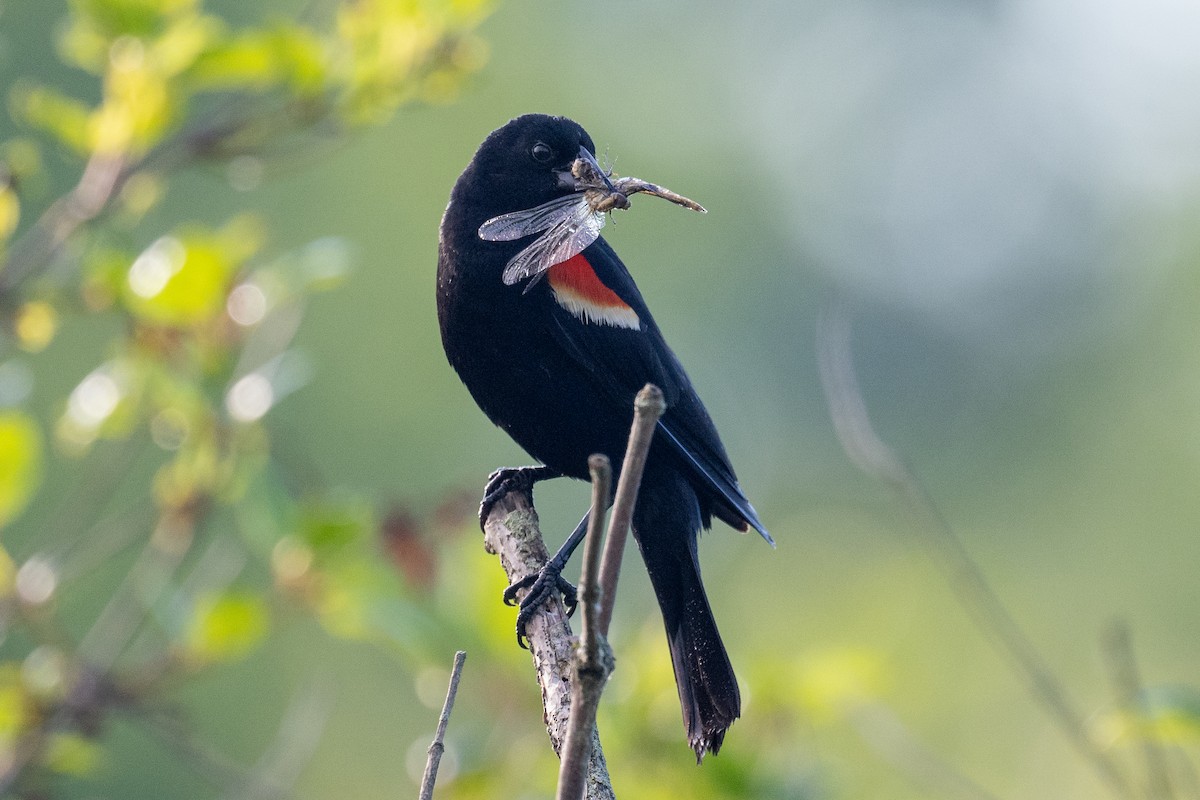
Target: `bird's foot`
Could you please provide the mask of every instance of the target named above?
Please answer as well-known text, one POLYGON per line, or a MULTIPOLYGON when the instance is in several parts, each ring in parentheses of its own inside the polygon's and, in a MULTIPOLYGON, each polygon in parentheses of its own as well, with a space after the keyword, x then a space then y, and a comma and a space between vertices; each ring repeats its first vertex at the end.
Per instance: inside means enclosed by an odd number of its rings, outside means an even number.
POLYGON ((559 473, 546 466, 527 466, 525 467, 505 467, 497 469, 489 476, 479 508, 479 523, 482 530, 493 507, 499 499, 510 492, 521 491, 531 494, 533 486, 538 481, 559 477, 559 473))
POLYGON ((517 592, 523 590, 528 590, 524 597, 519 603, 519 610, 516 623, 516 630, 518 645, 528 650, 527 625, 539 606, 548 601, 552 601, 556 595, 561 594, 568 617, 573 614, 577 605, 576 587, 561 576, 562 566, 552 559, 537 572, 515 582, 506 589, 503 595, 504 602, 508 605, 517 604, 517 592))

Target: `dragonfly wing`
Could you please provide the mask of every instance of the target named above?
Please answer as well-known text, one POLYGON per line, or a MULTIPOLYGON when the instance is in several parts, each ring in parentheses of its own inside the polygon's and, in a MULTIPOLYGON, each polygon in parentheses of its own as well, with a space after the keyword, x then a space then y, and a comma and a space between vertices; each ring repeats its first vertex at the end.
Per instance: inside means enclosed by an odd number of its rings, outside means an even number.
POLYGON ((555 224, 540 237, 509 261, 502 276, 505 285, 513 285, 525 279, 540 275, 556 264, 561 263, 578 254, 598 238, 606 220, 605 214, 595 212, 585 203, 581 203, 569 217, 555 224))
POLYGON ((580 195, 566 195, 535 207, 498 216, 486 221, 479 227, 478 236, 485 241, 511 241, 548 230, 563 220, 573 218, 577 212, 576 206, 580 204, 587 205, 580 195))

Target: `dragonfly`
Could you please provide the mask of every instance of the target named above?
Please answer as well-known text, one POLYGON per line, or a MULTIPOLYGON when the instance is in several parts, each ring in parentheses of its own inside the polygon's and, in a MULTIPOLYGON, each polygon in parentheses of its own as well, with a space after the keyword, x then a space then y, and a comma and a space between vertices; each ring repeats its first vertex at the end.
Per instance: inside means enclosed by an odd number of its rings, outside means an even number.
POLYGON ((701 213, 707 213, 703 206, 666 188, 632 177, 615 177, 612 172, 601 169, 591 152, 581 148, 580 155, 573 163, 571 169, 575 191, 532 208, 504 214, 487 220, 479 227, 478 236, 485 241, 512 241, 536 234, 542 234, 508 261, 502 275, 503 282, 509 286, 531 278, 523 292, 528 292, 551 267, 577 255, 596 240, 613 210, 630 208, 629 196, 644 192, 701 213))

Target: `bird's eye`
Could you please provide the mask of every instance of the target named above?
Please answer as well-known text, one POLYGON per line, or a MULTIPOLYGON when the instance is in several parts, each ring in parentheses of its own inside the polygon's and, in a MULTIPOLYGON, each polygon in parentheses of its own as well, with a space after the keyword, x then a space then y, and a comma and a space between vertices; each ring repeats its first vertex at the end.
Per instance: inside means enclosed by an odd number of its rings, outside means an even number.
POLYGON ((537 142, 532 148, 530 152, 534 160, 540 163, 547 163, 551 161, 553 157, 553 150, 546 144, 542 142, 537 142))

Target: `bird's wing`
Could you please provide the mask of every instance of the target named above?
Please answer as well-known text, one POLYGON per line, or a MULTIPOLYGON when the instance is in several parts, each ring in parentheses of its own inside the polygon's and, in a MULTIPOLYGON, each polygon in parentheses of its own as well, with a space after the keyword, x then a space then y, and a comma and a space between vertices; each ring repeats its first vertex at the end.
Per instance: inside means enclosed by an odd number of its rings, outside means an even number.
POLYGON ((621 408, 631 408, 635 394, 647 383, 653 383, 663 391, 667 409, 658 425, 659 441, 670 448, 699 483, 707 487, 717 516, 741 531, 753 526, 772 545, 773 541, 740 488, 717 432, 682 366, 665 341, 627 269, 603 238, 599 238, 569 265, 575 272, 573 284, 552 270, 540 293, 550 309, 551 335, 595 380, 600 394, 621 408), (592 290, 582 279, 600 281, 592 290))

